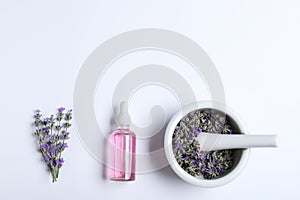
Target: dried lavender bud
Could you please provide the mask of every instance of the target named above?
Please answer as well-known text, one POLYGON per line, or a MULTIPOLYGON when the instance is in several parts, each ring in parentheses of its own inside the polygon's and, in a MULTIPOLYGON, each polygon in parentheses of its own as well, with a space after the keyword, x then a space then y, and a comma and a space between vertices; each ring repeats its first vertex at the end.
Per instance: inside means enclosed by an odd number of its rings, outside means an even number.
POLYGON ((56 182, 58 178, 59 170, 63 166, 64 161, 62 157, 62 153, 68 146, 65 141, 69 139, 69 135, 68 128, 72 127, 69 122, 72 118, 72 110, 69 110, 65 115, 63 112, 66 108, 58 108, 58 112, 56 116, 52 115, 48 118, 41 119, 42 115, 40 110, 36 110, 34 116, 34 120, 35 118, 34 124, 36 128, 35 133, 37 140, 39 149, 52 175, 53 182, 56 182))
POLYGON ((176 127, 173 134, 172 139, 173 152, 178 163, 186 172, 193 176, 197 177, 202 176, 207 179, 213 179, 218 177, 224 175, 226 171, 232 167, 233 163, 233 154, 232 150, 222 150, 207 152, 200 152, 200 145, 196 138, 202 132, 218 133, 227 134, 231 134, 232 132, 230 125, 230 120, 223 114, 213 109, 201 109, 192 112, 183 117, 176 127))
POLYGON ((64 107, 61 107, 56 110, 58 110, 58 114, 63 112, 65 109, 64 107))

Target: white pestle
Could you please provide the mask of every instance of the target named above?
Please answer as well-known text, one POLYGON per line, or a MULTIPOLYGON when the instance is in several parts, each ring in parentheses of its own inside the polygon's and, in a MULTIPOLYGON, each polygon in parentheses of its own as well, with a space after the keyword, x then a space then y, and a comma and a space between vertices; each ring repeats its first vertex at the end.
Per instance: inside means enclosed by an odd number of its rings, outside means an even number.
POLYGON ((275 135, 257 135, 235 134, 225 134, 211 133, 201 132, 197 138, 200 144, 200 147, 201 151, 212 151, 216 150, 233 149, 240 149, 258 147, 277 147, 277 136, 275 135))

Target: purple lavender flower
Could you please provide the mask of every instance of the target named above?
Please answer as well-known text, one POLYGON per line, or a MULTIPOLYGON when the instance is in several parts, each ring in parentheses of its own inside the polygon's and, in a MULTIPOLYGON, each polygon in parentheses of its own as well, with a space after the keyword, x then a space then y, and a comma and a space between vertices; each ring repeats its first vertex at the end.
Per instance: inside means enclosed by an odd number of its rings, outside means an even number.
POLYGON ((58 110, 59 113, 61 113, 66 109, 63 107, 59 107, 58 110))
POLYGON ((48 154, 44 154, 44 156, 43 156, 46 162, 49 162, 50 160, 50 158, 48 154))
POLYGON ((50 128, 48 127, 44 127, 41 129, 43 133, 45 133, 49 132, 50 128))
POLYGON ((40 146, 40 148, 41 150, 46 149, 50 146, 49 145, 48 143, 42 143, 40 146))
POLYGON ((63 148, 68 148, 68 144, 67 143, 63 143, 62 147, 63 145, 63 148))
POLYGON ((56 165, 62 165, 64 162, 63 158, 58 158, 60 159, 56 159, 56 165))
POLYGON ((63 149, 68 148, 68 145, 65 141, 64 143, 60 142, 56 144, 56 146, 58 150, 58 151, 65 150, 63 149))
POLYGON ((50 149, 49 148, 48 152, 50 155, 54 155, 58 152, 58 148, 55 147, 50 149))
POLYGON ((39 114, 41 111, 38 109, 36 109, 35 112, 37 114, 39 114))
POLYGON ((42 115, 40 110, 36 110, 34 116, 35 119, 34 124, 36 128, 35 134, 37 138, 39 149, 52 175, 52 182, 56 182, 58 178, 59 170, 62 166, 65 160, 62 157, 62 153, 68 146, 65 140, 69 139, 69 134, 68 130, 71 126, 70 121, 72 118, 72 110, 70 110, 66 113, 62 112, 66 109, 62 107, 58 109, 57 118, 52 115, 48 118, 41 119, 42 115))
POLYGON ((60 139, 65 139, 63 140, 69 139, 69 137, 70 133, 63 130, 61 133, 60 137, 59 135, 60 139))

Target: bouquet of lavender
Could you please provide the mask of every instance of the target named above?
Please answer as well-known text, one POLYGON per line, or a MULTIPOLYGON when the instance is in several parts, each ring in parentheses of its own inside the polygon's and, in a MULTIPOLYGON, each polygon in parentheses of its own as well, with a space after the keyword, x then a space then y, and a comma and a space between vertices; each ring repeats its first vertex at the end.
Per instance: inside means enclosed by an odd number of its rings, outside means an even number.
POLYGON ((46 118, 42 118, 41 110, 36 110, 34 116, 35 135, 37 139, 38 149, 41 153, 46 164, 52 175, 52 181, 56 182, 58 178, 60 168, 61 168, 64 162, 62 157, 62 153, 68 146, 66 142, 69 138, 69 134, 68 130, 71 126, 70 122, 72 118, 72 110, 68 110, 67 112, 64 112, 65 108, 58 108, 58 112, 57 112, 56 116, 52 115, 46 118))

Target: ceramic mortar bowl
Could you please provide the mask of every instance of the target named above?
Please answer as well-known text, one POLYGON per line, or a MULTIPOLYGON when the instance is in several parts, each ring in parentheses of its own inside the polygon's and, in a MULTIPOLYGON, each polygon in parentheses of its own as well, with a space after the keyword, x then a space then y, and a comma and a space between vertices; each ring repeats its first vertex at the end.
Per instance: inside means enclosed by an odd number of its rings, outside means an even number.
POLYGON ((247 134, 246 128, 245 126, 236 114, 233 113, 228 107, 223 104, 215 102, 195 102, 183 108, 177 113, 173 116, 168 125, 166 129, 164 141, 164 147, 166 156, 169 163, 174 172, 182 179, 187 182, 197 186, 210 188, 214 187, 218 187, 226 184, 230 182, 234 179, 239 175, 246 164, 250 153, 250 149, 237 149, 233 150, 233 167, 224 173, 226 174, 214 179, 207 179, 195 177, 184 171, 177 162, 173 153, 172 141, 172 137, 175 129, 180 120, 186 116, 187 114, 196 110, 207 109, 212 109, 220 112, 225 115, 230 119, 230 123, 233 133, 247 134))

